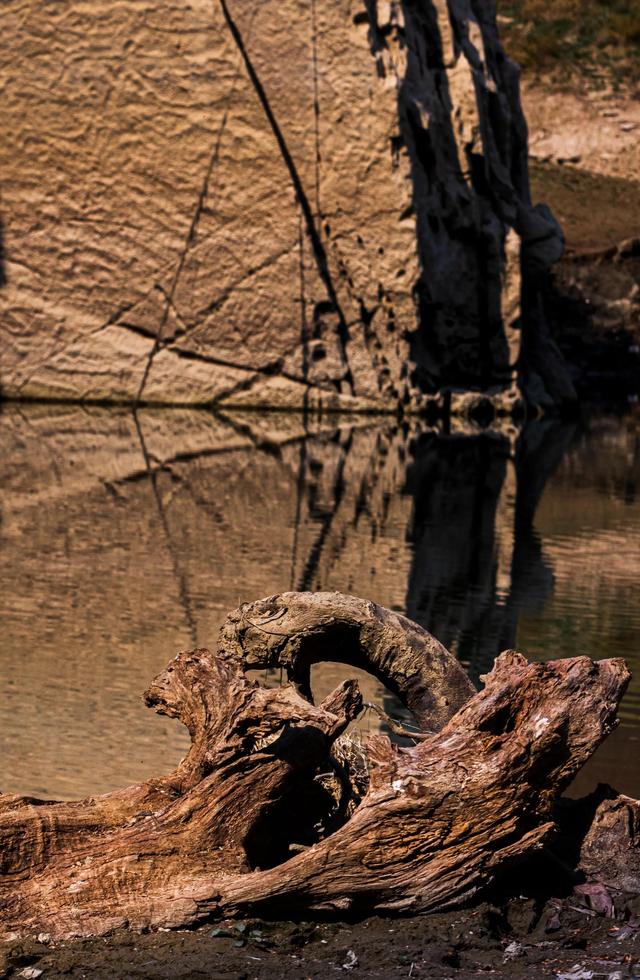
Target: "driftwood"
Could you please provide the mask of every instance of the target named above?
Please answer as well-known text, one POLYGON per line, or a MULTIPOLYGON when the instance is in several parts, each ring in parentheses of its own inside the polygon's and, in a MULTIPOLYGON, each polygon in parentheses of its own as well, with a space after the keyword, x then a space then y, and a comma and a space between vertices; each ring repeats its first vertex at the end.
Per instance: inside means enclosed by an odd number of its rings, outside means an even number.
MULTIPOLYGON (((466 902, 515 861, 530 855, 555 833, 557 798, 616 722, 614 715, 630 676, 622 660, 594 662, 585 657, 533 665, 512 650, 500 655, 478 694, 452 656, 426 632, 403 617, 362 600, 338 594, 287 593, 241 607, 226 619, 216 655, 205 649, 179 654, 146 692, 146 704, 185 723, 193 744, 176 772, 121 791, 76 802, 55 803, 0 795, 0 934, 45 932, 54 937, 100 934, 125 924, 132 928, 186 926, 212 916, 343 910, 438 911, 466 902), (400 697, 423 730, 435 732, 410 748, 398 748, 384 734, 369 738, 365 771, 349 771, 347 752, 335 743, 363 707, 356 681, 346 681, 318 706, 311 703, 309 665, 320 660, 337 660, 367 668, 400 697), (270 690, 246 678, 247 668, 283 666, 290 682, 270 690)), ((598 822, 610 836, 635 801, 604 800, 591 811, 592 826, 584 836, 585 853, 597 852, 598 822)), ((637 808, 633 832, 624 846, 636 847, 637 808)))

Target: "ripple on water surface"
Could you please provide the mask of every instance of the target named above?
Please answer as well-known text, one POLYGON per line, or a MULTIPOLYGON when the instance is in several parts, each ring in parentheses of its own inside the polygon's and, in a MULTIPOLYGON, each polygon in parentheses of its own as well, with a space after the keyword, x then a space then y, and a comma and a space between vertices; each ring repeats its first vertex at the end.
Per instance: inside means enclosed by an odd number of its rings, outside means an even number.
MULTIPOLYGON (((365 596, 417 619, 453 651, 475 677, 488 669, 499 650, 516 646, 532 658, 624 656, 638 674, 640 622, 640 422, 632 417, 595 416, 585 423, 535 422, 514 443, 497 435, 445 436, 419 427, 361 420, 307 424, 297 417, 270 415, 225 419, 194 411, 140 411, 137 421, 126 411, 6 406, 0 415, 0 561, 2 569, 0 672, 0 790, 65 799, 108 790, 172 768, 186 749, 186 736, 177 723, 155 716, 142 706, 141 693, 179 648, 214 644, 226 612, 240 602, 287 589, 340 590, 365 596)), ((637 754, 640 723, 640 683, 634 680, 621 709, 622 724, 580 775, 575 790, 587 790, 599 779, 640 796, 637 754)), ((321 695, 351 671, 329 663, 314 670, 314 689, 321 695)), ((359 675, 367 697, 398 713, 396 702, 370 675, 359 675)), ((363 731, 376 729, 378 722, 367 715, 363 731)))

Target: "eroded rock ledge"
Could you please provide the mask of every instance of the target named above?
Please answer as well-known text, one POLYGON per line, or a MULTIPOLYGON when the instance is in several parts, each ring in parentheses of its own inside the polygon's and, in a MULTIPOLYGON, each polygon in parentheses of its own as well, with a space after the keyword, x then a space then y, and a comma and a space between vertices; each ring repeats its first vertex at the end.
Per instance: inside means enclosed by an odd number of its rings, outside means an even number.
POLYGON ((4 69, 4 97, 0 108, 3 229, 1 386, 4 396, 155 403, 419 410, 432 400, 455 413, 484 391, 505 412, 522 397, 544 406, 574 397, 538 304, 537 281, 562 251, 562 235, 547 209, 531 207, 528 188, 526 127, 519 103, 518 72, 499 46, 492 0, 359 0, 337 5, 319 0, 220 0, 182 4, 48 4, 10 0, 3 7, 3 29, 13 54, 4 69))
POLYGON ((66 804, 0 795, 0 936, 46 933, 53 938, 104 933, 124 925, 134 929, 187 926, 212 916, 298 912, 422 912, 444 910, 470 901, 513 864, 549 844, 562 831, 579 851, 573 860, 583 873, 628 890, 639 891, 638 802, 609 793, 576 806, 577 817, 558 807, 558 797, 616 723, 616 710, 630 677, 623 660, 591 661, 587 656, 534 665, 512 650, 500 655, 478 694, 457 661, 428 633, 404 617, 359 598, 333 593, 289 592, 240 606, 223 625, 216 655, 204 648, 179 654, 154 681, 144 697, 148 705, 183 722, 191 737, 191 750, 173 773, 106 795, 66 804), (412 711, 422 730, 413 748, 398 748, 384 734, 371 737, 362 763, 339 738, 364 705, 356 681, 344 681, 316 707, 309 691, 309 666, 325 658, 365 667, 386 683, 412 711), (286 672, 290 682, 269 690, 247 677, 246 670, 276 666, 286 672))

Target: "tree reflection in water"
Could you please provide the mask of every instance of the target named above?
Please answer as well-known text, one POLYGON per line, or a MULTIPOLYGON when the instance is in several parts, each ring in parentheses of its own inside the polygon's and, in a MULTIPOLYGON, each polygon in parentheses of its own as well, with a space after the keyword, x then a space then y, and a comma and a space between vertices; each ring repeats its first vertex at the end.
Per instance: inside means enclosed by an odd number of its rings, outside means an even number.
MULTIPOLYGON (((635 421, 603 417, 588 424, 536 420, 521 432, 441 433, 415 421, 327 418, 322 420, 275 414, 219 416, 187 410, 125 412, 77 407, 5 406, 0 417, 0 563, 3 573, 1 674, 2 790, 79 797, 169 769, 184 748, 184 737, 176 723, 152 718, 140 705, 139 694, 179 648, 213 644, 225 613, 242 601, 288 589, 349 591, 404 612, 430 630, 461 659, 476 681, 500 650, 517 645, 532 656, 625 655, 633 662, 640 614, 632 556, 640 552, 640 509, 635 493, 640 466, 635 421), (582 556, 571 574, 574 552, 582 556)), ((623 790, 639 792, 625 757, 639 722, 634 688, 627 699, 625 736, 613 736, 607 760, 623 790)), ((313 680, 318 694, 343 677, 346 668, 327 664, 313 680)), ((364 678, 366 696, 384 701, 390 713, 398 708, 372 678, 364 678)))

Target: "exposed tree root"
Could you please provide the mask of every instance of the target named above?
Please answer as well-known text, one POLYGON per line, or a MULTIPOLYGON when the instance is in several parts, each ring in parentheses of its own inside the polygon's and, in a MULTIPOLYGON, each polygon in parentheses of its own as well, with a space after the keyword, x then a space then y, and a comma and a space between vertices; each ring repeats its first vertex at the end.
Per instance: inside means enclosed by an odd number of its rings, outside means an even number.
MULTIPOLYGON (((421 911, 445 909, 469 900, 507 866, 539 849, 555 832, 557 798, 610 730, 630 675, 622 660, 592 661, 585 657, 534 665, 512 650, 500 655, 478 694, 454 658, 419 626, 370 602, 338 594, 287 593, 240 607, 225 621, 216 655, 205 649, 179 654, 146 692, 146 704, 186 724, 192 739, 190 751, 174 773, 118 792, 71 803, 54 803, 0 795, 0 933, 47 933, 56 938, 103 933, 123 924, 135 928, 191 925, 209 916, 250 913, 281 914, 292 910, 421 911), (383 734, 368 739, 365 758, 334 743, 363 708, 356 681, 346 681, 316 707, 309 690, 309 665, 320 660, 337 660, 367 668, 398 694, 423 729, 436 730, 412 748, 398 748, 383 734), (289 684, 269 691, 245 677, 245 669, 280 665, 288 670, 289 684)), ((603 801, 583 839, 583 858, 587 863, 603 841, 637 847, 638 803, 619 799, 603 801)))

